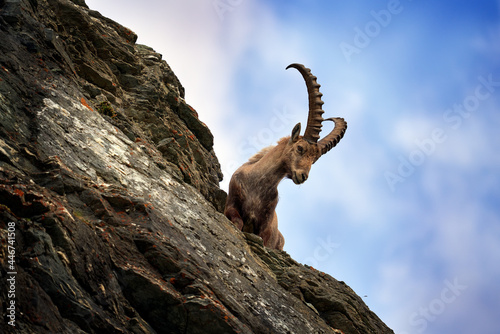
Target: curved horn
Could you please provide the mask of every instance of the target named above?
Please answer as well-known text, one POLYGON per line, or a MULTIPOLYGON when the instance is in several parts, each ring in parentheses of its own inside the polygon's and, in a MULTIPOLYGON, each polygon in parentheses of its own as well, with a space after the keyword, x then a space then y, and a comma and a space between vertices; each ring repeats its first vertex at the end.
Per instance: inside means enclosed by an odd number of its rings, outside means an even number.
POLYGON ((342 138, 347 128, 347 124, 343 118, 329 118, 325 120, 334 121, 335 125, 334 129, 326 136, 318 142, 318 146, 320 153, 317 158, 318 159, 322 155, 326 153, 330 150, 337 145, 337 144, 342 138))
POLYGON ((323 112, 322 107, 324 103, 321 99, 322 94, 319 91, 320 86, 317 82, 317 77, 312 74, 310 69, 301 64, 293 63, 286 67, 286 69, 293 67, 297 69, 302 75, 306 83, 309 99, 309 111, 307 125, 303 138, 306 140, 316 143, 320 137, 319 135, 321 131, 323 118, 322 117, 323 112))

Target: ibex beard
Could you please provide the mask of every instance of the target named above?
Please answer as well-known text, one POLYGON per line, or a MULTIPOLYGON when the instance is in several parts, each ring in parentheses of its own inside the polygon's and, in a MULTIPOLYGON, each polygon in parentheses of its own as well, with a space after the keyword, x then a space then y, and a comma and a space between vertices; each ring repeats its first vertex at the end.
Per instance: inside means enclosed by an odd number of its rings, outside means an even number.
POLYGON ((343 118, 334 118, 322 119, 323 114, 320 87, 310 70, 301 64, 291 64, 286 68, 295 67, 302 75, 306 83, 309 97, 309 114, 306 129, 303 136, 300 135, 301 129, 300 122, 293 128, 291 135, 278 141, 277 145, 265 148, 249 159, 249 161, 236 170, 230 181, 228 195, 225 207, 225 214, 241 231, 259 235, 263 240, 265 246, 276 249, 282 250, 284 245, 284 236, 279 232, 277 217, 275 210, 278 202, 278 184, 286 177, 291 179, 296 184, 301 184, 307 180, 312 165, 324 154, 334 147, 344 135, 347 125, 343 118), (322 122, 326 120, 335 122, 335 127, 327 136, 318 141, 322 126, 322 122))

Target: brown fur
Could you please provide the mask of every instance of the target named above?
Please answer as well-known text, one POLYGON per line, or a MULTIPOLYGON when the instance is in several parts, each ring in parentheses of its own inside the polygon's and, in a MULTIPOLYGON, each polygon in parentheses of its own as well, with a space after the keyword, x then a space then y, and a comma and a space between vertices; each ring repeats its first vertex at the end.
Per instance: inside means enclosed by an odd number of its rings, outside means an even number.
POLYGON ((283 138, 276 145, 264 149, 252 157, 235 172, 230 180, 229 189, 225 210, 225 215, 242 231, 259 235, 263 240, 266 247, 282 250, 284 245, 284 238, 278 229, 278 223, 275 211, 278 201, 278 192, 277 188, 282 179, 286 177, 290 178, 297 184, 303 183, 307 178, 311 166, 320 154, 317 144, 306 141, 300 136, 300 125, 298 124, 292 132, 292 136, 283 138))

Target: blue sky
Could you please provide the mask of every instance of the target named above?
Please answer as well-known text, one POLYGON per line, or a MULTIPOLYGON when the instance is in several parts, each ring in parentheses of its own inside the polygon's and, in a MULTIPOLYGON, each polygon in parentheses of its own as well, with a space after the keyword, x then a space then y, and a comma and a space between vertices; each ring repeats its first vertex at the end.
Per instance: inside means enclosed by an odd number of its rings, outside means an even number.
POLYGON ((89 6, 135 31, 139 36, 139 42, 150 46, 162 54, 186 88, 186 98, 215 135, 215 149, 226 177, 221 186, 226 189, 232 172, 254 153, 289 134, 297 122, 307 123, 307 96, 304 83, 298 71, 284 69, 289 63, 300 62, 312 69, 322 87, 325 117, 344 117, 348 123, 346 135, 336 148, 320 159, 313 167, 307 182, 297 187, 288 179, 280 184, 279 226, 286 239, 285 250, 300 262, 309 264, 349 284, 396 333, 498 333, 500 308, 500 137, 497 130, 500 125, 500 1, 432 1, 428 0, 374 1, 306 1, 194 0, 176 1, 86 0, 89 6))

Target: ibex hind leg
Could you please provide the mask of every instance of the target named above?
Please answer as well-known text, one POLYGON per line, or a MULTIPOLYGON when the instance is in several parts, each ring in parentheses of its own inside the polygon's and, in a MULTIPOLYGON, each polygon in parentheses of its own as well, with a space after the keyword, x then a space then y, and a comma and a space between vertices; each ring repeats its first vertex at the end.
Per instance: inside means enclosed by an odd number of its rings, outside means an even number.
POLYGON ((243 229, 244 223, 237 209, 233 207, 228 207, 230 208, 226 208, 225 212, 225 216, 241 231, 243 229))
POLYGON ((284 246, 285 240, 281 232, 277 231, 278 233, 278 239, 275 249, 279 250, 283 250, 284 246))

